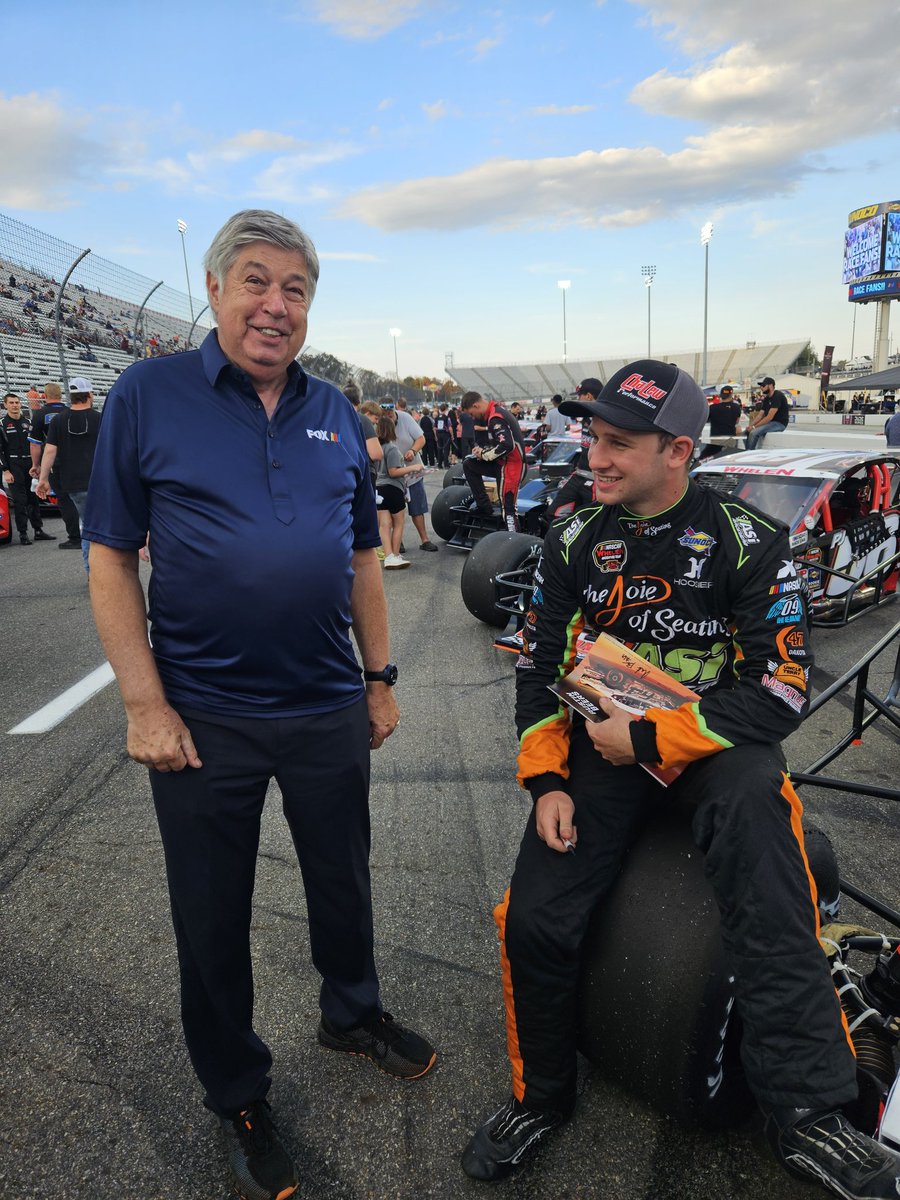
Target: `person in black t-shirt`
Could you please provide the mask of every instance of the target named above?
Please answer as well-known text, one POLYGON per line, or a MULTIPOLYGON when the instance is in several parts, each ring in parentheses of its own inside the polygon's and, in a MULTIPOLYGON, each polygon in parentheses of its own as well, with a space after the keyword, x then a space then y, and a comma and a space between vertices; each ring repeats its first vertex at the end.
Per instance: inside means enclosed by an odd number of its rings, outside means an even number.
POLYGON ((709 405, 710 437, 735 437, 742 410, 740 403, 735 399, 732 385, 725 385, 720 390, 720 403, 709 405))
POLYGON ((71 407, 56 415, 47 427, 46 442, 41 460, 40 479, 36 490, 39 497, 44 500, 50 492, 50 474, 54 469, 60 491, 68 496, 77 511, 79 519, 79 536, 85 567, 89 571, 89 543, 80 536, 88 489, 101 421, 101 414, 92 408, 93 392, 91 382, 81 376, 69 382, 71 407))
POLYGON ((784 431, 787 427, 790 418, 788 401, 783 392, 776 390, 774 378, 766 377, 757 381, 757 385, 762 389, 763 405, 758 415, 752 419, 745 438, 746 449, 751 450, 758 448, 768 433, 784 431))

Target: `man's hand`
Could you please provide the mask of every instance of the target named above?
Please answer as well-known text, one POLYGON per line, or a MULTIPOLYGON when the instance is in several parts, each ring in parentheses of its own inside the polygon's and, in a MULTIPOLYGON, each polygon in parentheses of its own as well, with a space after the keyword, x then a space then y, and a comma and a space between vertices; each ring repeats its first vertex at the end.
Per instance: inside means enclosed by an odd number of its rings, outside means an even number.
POLYGON ((536 803, 536 827, 538 835, 550 848, 561 853, 568 853, 569 847, 564 843, 568 841, 574 846, 577 842, 577 830, 573 823, 575 809, 574 804, 568 794, 558 790, 549 792, 540 797, 536 803))
POLYGON ((50 485, 49 480, 41 479, 34 490, 36 495, 43 500, 47 499, 50 493, 50 485))
POLYGON ((127 752, 131 758, 161 772, 179 771, 188 766, 198 769, 202 764, 188 729, 177 713, 167 703, 149 710, 128 711, 127 752))
POLYGON ((400 720, 399 708, 394 693, 393 688, 383 683, 378 682, 367 684, 366 693, 370 723, 370 743, 372 749, 378 749, 393 732, 400 720))
POLYGON ((3 482, 10 485, 14 482, 14 478, 12 472, 8 470, 3 470, 3 482))
POLYGON ((630 726, 634 718, 606 697, 600 697, 598 701, 601 710, 608 715, 606 720, 586 723, 586 728, 595 748, 605 760, 616 766, 635 764, 635 760, 630 734, 630 726))

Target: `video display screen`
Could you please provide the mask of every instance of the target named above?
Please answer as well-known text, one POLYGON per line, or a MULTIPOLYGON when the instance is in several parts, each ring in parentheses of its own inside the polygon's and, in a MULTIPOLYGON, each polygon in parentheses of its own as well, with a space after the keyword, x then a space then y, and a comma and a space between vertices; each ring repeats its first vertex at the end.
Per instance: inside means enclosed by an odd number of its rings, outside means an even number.
POLYGON ((870 219, 860 222, 845 232, 842 282, 849 283, 881 271, 882 234, 884 225, 884 214, 878 214, 870 219))
POLYGON ((884 272, 900 271, 900 212, 887 212, 886 217, 886 231, 884 272))

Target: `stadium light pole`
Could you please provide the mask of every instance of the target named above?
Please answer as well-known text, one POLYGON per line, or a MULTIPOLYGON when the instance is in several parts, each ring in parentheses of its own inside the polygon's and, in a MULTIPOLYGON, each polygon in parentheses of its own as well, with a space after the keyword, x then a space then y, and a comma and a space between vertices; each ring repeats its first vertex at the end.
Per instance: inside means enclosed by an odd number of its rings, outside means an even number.
POLYGON ((704 247, 705 255, 704 282, 704 309, 703 350, 702 386, 707 387, 707 361, 708 345, 707 341, 708 323, 708 279, 709 245, 713 232, 713 224, 710 220, 702 226, 700 233, 701 243, 704 247))
POLYGON ((651 349, 651 289, 656 270, 655 265, 646 265, 641 267, 641 271, 647 291, 647 314, 648 336, 648 349, 647 351, 648 359, 652 358, 651 349))
POLYGON ((399 374, 397 348, 397 338, 401 335, 402 331, 398 328, 393 327, 389 329, 389 334, 393 340, 395 364, 395 402, 399 403, 399 374))
POLYGON ((557 284, 558 288, 562 290, 563 312, 563 363, 567 362, 567 342, 566 319, 566 292, 571 285, 571 280, 560 280, 557 284))
POLYGON ((181 237, 184 263, 192 325, 193 326, 194 320, 194 315, 189 275, 186 253, 185 240, 185 234, 187 230, 187 224, 182 219, 178 219, 177 226, 181 237))

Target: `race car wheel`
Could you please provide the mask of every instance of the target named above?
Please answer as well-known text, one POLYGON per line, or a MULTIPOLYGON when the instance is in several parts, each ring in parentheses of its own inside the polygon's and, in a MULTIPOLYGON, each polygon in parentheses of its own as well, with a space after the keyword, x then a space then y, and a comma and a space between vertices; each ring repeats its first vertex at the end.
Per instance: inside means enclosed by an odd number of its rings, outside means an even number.
POLYGON ((443 477, 442 487, 445 488, 465 483, 465 477, 463 467, 460 462, 448 468, 443 477))
POLYGON ((521 606, 523 613, 526 605, 523 601, 530 590, 530 577, 522 581, 529 584, 528 591, 497 583, 496 576, 525 569, 530 559, 536 560, 542 544, 541 538, 527 534, 498 531, 489 534, 477 542, 469 554, 461 575, 461 591, 464 604, 473 616, 491 626, 498 628, 506 626, 510 619, 509 606, 514 603, 521 606), (498 607, 498 602, 507 604, 507 610, 498 607))
POLYGON ((637 1097, 689 1127, 722 1128, 739 1122, 753 1109, 753 1100, 739 1064, 740 1024, 733 1007, 733 992, 722 958, 717 905, 703 872, 703 857, 692 841, 689 811, 676 804, 647 825, 625 864, 613 891, 602 902, 588 931, 579 1001, 579 1048, 601 1073, 637 1097))
POLYGON ((445 541, 449 541, 456 531, 456 523, 451 509, 467 502, 472 499, 472 492, 467 484, 446 487, 439 493, 431 503, 430 515, 431 525, 436 534, 445 541))

